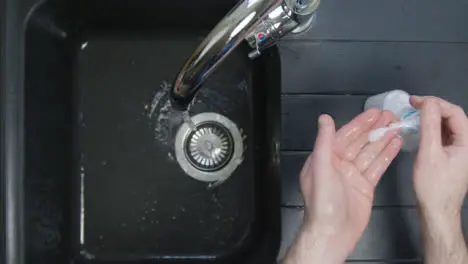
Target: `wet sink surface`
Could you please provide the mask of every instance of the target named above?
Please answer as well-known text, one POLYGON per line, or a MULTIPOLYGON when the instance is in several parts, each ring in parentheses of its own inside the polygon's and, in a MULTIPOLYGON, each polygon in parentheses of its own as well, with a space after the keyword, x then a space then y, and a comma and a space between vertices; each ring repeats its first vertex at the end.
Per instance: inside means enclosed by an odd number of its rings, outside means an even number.
MULTIPOLYGON (((171 129, 171 115, 168 103, 168 82, 181 64, 177 58, 193 50, 197 43, 196 35, 183 38, 167 35, 157 39, 135 40, 135 37, 121 38, 101 38, 97 35, 88 37, 87 47, 80 52, 76 70, 77 90, 81 93, 78 108, 79 121, 78 146, 81 155, 80 168, 83 178, 84 205, 83 236, 83 250, 93 255, 132 254, 204 255, 216 257, 217 252, 228 252, 252 239, 250 230, 255 228, 255 199, 253 161, 252 152, 246 151, 243 163, 229 180, 219 188, 212 191, 207 190, 207 184, 193 180, 182 171, 174 157, 173 144, 175 133, 171 129)), ((192 114, 203 108, 228 116, 246 133, 246 144, 252 146, 252 141, 248 135, 253 135, 250 117, 249 104, 246 91, 249 85, 250 71, 248 61, 241 53, 236 53, 215 78, 208 83, 191 109, 192 114)))
MULTIPOLYGON (((104 17, 97 16, 109 3, 102 3, 92 7, 86 2, 72 5, 78 14, 67 13, 67 8, 50 4, 43 5, 33 13, 26 31, 26 212, 26 231, 29 263, 67 263, 72 260, 78 263, 111 263, 115 261, 159 263, 197 262, 232 263, 274 263, 280 240, 280 207, 277 153, 280 96, 279 57, 275 48, 253 63, 247 57, 247 46, 242 46, 229 57, 199 93, 190 109, 190 115, 205 112, 215 112, 225 115, 237 125, 244 135, 244 159, 231 177, 218 188, 209 189, 207 184, 192 179, 182 171, 174 157, 173 142, 177 127, 171 126, 167 95, 171 82, 186 59, 218 19, 193 15, 185 23, 174 21, 162 11, 166 6, 151 6, 142 2, 126 8, 118 5, 104 17), (148 20, 142 7, 159 11, 159 20, 148 20), (134 18, 126 24, 120 19, 126 16, 134 18)), ((232 7, 232 3, 214 3, 208 12, 224 12, 232 7)), ((178 11, 189 16, 196 6, 188 3, 187 9, 178 11)))

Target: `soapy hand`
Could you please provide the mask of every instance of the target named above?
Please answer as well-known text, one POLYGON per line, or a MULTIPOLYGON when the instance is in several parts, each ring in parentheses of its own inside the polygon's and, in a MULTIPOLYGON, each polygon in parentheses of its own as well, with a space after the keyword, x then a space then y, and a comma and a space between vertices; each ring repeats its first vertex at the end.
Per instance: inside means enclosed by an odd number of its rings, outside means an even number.
POLYGON ((460 216, 460 212, 468 187, 468 119, 462 108, 452 104, 439 98, 431 97, 420 97, 412 96, 410 100, 412 105, 416 108, 421 109, 421 139, 419 151, 414 166, 414 188, 422 211, 431 215, 460 216))
POLYGON ((319 129, 313 153, 309 157, 304 166, 300 176, 301 187, 306 209, 304 222, 295 244, 288 253, 285 263, 289 264, 316 263, 342 263, 354 248, 365 229, 369 221, 373 200, 375 187, 383 174, 400 150, 402 142, 397 136, 399 129, 391 130, 382 138, 375 142, 368 142, 369 132, 374 129, 386 126, 395 121, 394 115, 390 112, 381 112, 376 109, 370 109, 357 117, 336 132, 333 119, 327 115, 322 115, 319 119, 319 129))

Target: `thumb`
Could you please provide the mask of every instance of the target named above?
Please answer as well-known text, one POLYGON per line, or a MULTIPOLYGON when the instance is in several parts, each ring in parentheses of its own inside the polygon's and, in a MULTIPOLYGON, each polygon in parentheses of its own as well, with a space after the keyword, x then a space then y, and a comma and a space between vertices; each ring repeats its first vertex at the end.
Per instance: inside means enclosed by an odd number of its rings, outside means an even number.
POLYGON ((323 161, 329 161, 332 156, 333 151, 333 147, 335 136, 335 126, 334 121, 332 117, 328 115, 321 115, 318 120, 318 134, 315 143, 314 149, 314 153, 317 153, 316 159, 323 161))

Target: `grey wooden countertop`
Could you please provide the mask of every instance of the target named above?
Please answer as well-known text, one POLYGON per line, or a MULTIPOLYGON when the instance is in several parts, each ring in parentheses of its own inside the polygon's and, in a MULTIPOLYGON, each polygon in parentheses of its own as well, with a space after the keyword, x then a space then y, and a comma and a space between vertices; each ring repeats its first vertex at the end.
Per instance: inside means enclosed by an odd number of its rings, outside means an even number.
MULTIPOLYGON (((464 0, 323 0, 317 14, 317 22, 314 28, 304 34, 290 37, 282 41, 279 46, 282 62, 282 145, 281 161, 283 216, 283 238, 280 258, 291 243, 303 218, 303 205, 298 184, 298 175, 305 159, 312 149, 316 133, 316 119, 320 113, 330 113, 335 119, 339 127, 361 112, 364 101, 369 95, 395 89, 402 89, 414 94, 429 94, 443 97, 468 109, 468 1, 464 0)), ((420 263, 422 252, 418 217, 411 180, 413 154, 401 153, 394 162, 377 188, 374 206, 369 226, 349 261, 353 263, 420 263)), ((464 212, 464 223, 468 225, 468 207, 464 212)))

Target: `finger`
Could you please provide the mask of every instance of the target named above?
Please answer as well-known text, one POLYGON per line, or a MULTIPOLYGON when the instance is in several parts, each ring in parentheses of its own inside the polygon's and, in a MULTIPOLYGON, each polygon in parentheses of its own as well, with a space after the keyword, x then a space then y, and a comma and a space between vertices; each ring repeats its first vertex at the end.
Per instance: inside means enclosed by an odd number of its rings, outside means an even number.
MULTIPOLYGON (((330 164, 333 152, 333 148, 335 135, 335 127, 333 119, 328 115, 321 115, 318 120, 318 132, 312 154, 308 157, 303 167, 300 175, 301 181, 305 181, 311 174, 313 164, 312 160, 316 159, 319 164, 330 164)), ((302 187, 306 185, 301 184, 302 187)))
POLYGON ((394 137, 391 141, 384 149, 375 160, 364 173, 364 177, 368 179, 370 183, 376 186, 380 179, 391 163, 395 158, 398 154, 401 149, 402 145, 402 140, 398 137, 394 137))
POLYGON ((346 149, 343 155, 343 158, 349 161, 353 161, 361 150, 369 141, 368 137, 370 132, 371 131, 375 129, 388 126, 391 123, 396 121, 397 120, 395 116, 392 112, 388 111, 383 111, 379 119, 374 123, 370 130, 362 134, 359 137, 356 141, 352 142, 350 146, 346 149))
POLYGON ((439 105, 441 117, 446 120, 445 124, 446 124, 449 131, 452 137, 454 137, 454 143, 459 143, 468 144, 468 120, 466 115, 463 109, 459 106, 437 97, 425 97, 413 96, 409 99, 413 106, 421 108, 425 101, 430 100, 428 99, 435 101, 439 105))
POLYGON ((434 148, 442 147, 442 134, 441 127, 442 119, 439 107, 435 99, 431 98, 427 98, 424 102, 421 108, 421 118, 420 122, 421 130, 420 149, 421 153, 430 153, 425 150, 427 149, 430 150, 434 148))
POLYGON ((332 117, 328 115, 320 115, 318 122, 318 134, 315 142, 314 151, 317 154, 316 157, 319 160, 325 161, 330 161, 333 153, 333 147, 335 139, 335 125, 332 117))
POLYGON ((410 97, 410 103, 413 107, 417 109, 421 109, 422 106, 424 101, 424 97, 422 96, 417 96, 413 95, 411 96, 410 97))
POLYGON ((468 145, 468 122, 467 117, 464 111, 460 106, 452 104, 444 100, 440 100, 439 103, 441 114, 444 121, 445 129, 453 138, 453 144, 460 145, 468 145))
POLYGON ((306 180, 311 177, 308 177, 311 175, 313 160, 314 153, 311 153, 306 160, 301 170, 300 174, 301 188, 308 186, 308 183, 305 183, 306 180))
POLYGON ((400 133, 400 129, 392 129, 385 134, 380 140, 373 142, 368 143, 361 151, 353 162, 355 165, 358 171, 362 173, 367 170, 374 161, 379 157, 381 153, 392 140, 400 133))
POLYGON ((341 157, 343 156, 344 152, 352 142, 353 142, 363 133, 369 131, 373 124, 377 121, 380 116, 380 110, 376 109, 369 109, 359 115, 347 124, 345 125, 336 132, 335 141, 335 149, 337 154, 341 157))

